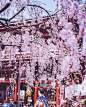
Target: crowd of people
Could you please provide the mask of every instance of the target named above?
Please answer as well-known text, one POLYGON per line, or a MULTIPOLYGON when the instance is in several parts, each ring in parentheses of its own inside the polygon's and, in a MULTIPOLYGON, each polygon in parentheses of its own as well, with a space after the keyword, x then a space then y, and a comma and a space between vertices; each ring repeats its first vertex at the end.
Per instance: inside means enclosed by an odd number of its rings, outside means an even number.
MULTIPOLYGON (((33 105, 31 105, 31 103, 26 104, 26 106, 23 102, 22 105, 20 102, 20 107, 56 107, 56 105, 50 104, 52 105, 48 105, 48 100, 45 96, 45 90, 42 86, 40 89, 40 94, 37 99, 35 104, 33 105)), ((60 106, 59 104, 59 107, 86 107, 86 97, 84 97, 82 103, 79 104, 79 98, 78 101, 72 100, 74 101, 67 99, 66 98, 66 102, 62 105, 60 106)), ((4 102, 4 104, 0 104, 0 107, 18 107, 18 105, 16 101, 13 101, 13 99, 10 99, 10 103, 7 103, 6 99, 4 102)), ((72 99, 77 99, 75 97, 72 99)), ((81 98, 80 96, 80 100, 81 102, 81 98)))
MULTIPOLYGON (((0 107, 18 107, 18 103, 15 101, 12 100, 14 99, 8 99, 10 100, 9 104, 5 99, 4 104, 0 103, 0 107)), ((33 105, 29 104, 29 103, 25 105, 24 103, 20 103, 20 107, 33 107, 33 105)))
POLYGON ((0 107, 18 107, 17 102, 15 101, 12 100, 14 99, 10 99, 10 103, 7 103, 6 99, 4 102, 4 104, 0 103, 0 107))
MULTIPOLYGON (((45 89, 41 87, 40 90, 40 96, 38 97, 36 102, 34 106, 30 104, 29 103, 25 105, 26 104, 21 103, 23 104, 20 104, 20 107, 40 107, 38 106, 42 107, 53 107, 52 103, 50 106, 48 106, 48 100, 45 96, 44 93, 45 95, 45 89)), ((18 107, 18 106, 17 102, 12 100, 13 99, 10 99, 10 103, 7 103, 6 99, 4 102, 5 103, 0 106, 1 107, 18 107)))

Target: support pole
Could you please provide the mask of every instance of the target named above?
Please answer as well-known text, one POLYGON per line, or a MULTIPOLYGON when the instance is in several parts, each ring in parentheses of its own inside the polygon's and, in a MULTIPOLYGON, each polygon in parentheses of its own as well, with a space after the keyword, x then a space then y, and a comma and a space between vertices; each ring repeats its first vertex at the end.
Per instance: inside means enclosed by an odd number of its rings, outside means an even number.
POLYGON ((18 82, 16 82, 15 87, 15 92, 14 97, 14 101, 18 101, 18 94, 17 96, 18 88, 18 82))
POLYGON ((21 52, 22 40, 22 34, 21 36, 21 40, 19 48, 20 55, 19 58, 19 66, 18 79, 18 107, 20 107, 20 75, 21 63, 21 52))
POLYGON ((60 88, 58 83, 57 82, 56 93, 56 107, 59 107, 60 103, 60 88))
POLYGON ((26 89, 25 90, 25 94, 24 103, 26 106, 27 100, 26 93, 26 89))
POLYGON ((20 73, 18 73, 18 107, 20 107, 20 73))
POLYGON ((7 92, 8 84, 6 87, 6 98, 8 104, 7 92))
POLYGON ((38 95, 38 90, 36 82, 35 84, 35 88, 34 99, 34 103, 35 105, 38 95))

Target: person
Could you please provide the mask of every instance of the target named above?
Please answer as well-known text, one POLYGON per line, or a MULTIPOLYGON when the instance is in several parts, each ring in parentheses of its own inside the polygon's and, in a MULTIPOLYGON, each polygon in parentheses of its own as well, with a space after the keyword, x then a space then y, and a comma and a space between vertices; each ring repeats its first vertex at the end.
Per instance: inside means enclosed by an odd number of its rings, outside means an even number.
POLYGON ((52 103, 50 106, 51 107, 53 107, 52 103))
POLYGON ((18 107, 16 100, 15 102, 14 100, 14 107, 18 107))
POLYGON ((45 90, 42 86, 40 89, 40 95, 37 99, 35 104, 34 107, 38 107, 36 106, 41 107, 48 107, 48 101, 46 97, 44 96, 45 92, 45 90))
POLYGON ((9 107, 9 105, 8 105, 6 100, 5 100, 3 105, 1 106, 4 107, 9 107))
POLYGON ((0 103, 0 107, 2 107, 2 103, 0 103))
POLYGON ((29 100, 28 103, 27 102, 26 107, 31 107, 31 102, 29 100))
POLYGON ((14 107, 13 100, 14 99, 9 99, 10 101, 9 107, 14 107))

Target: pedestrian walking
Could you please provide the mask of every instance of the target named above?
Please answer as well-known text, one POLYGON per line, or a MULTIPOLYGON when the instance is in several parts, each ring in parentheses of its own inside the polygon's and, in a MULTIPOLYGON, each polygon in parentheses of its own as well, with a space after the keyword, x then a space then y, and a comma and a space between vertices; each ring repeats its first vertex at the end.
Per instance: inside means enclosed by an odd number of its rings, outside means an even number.
POLYGON ((2 107, 2 103, 0 103, 0 107, 2 107))
POLYGON ((18 107, 18 105, 16 101, 14 101, 14 107, 18 107))
POLYGON ((9 99, 10 101, 9 107, 14 107, 13 100, 14 99, 9 99))
POLYGON ((3 105, 1 106, 4 107, 9 107, 9 105, 8 105, 6 100, 5 100, 3 105))
POLYGON ((42 86, 40 89, 40 95, 37 99, 36 103, 35 103, 34 107, 48 107, 48 101, 44 94, 45 94, 45 90, 42 86))

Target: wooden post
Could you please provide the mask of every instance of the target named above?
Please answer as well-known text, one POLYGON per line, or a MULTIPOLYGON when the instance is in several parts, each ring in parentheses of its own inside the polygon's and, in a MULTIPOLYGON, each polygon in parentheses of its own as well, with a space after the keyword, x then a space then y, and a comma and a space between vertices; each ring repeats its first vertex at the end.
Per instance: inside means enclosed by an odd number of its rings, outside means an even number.
POLYGON ((38 95, 38 88, 36 82, 35 84, 35 88, 34 99, 34 103, 35 105, 38 95))
POLYGON ((27 102, 26 92, 26 88, 25 91, 25 93, 24 104, 28 103, 27 102))
POLYGON ((59 107, 60 103, 60 88, 58 83, 57 82, 56 93, 56 107, 59 107))

